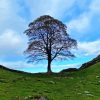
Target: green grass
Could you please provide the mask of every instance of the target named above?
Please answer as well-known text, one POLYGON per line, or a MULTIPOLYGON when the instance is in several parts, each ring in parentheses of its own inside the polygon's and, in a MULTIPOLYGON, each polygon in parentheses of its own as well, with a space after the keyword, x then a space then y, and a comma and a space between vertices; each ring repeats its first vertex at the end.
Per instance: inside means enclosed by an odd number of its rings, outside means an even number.
POLYGON ((3 69, 0 68, 0 100, 35 100, 33 99, 24 99, 27 97, 32 96, 30 97, 39 96, 45 96, 49 99, 47 100, 100 100, 100 63, 98 63, 86 69, 80 71, 74 72, 70 72, 62 74, 54 74, 50 75, 44 74, 29 74, 13 72, 3 69))

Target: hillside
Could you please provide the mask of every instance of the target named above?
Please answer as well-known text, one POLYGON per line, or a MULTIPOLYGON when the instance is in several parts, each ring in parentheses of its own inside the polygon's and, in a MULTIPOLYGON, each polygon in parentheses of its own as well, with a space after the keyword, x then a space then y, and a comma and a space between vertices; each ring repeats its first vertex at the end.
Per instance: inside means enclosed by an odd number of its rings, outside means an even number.
POLYGON ((97 57, 86 63, 82 64, 83 65, 79 68, 80 70, 83 69, 90 67, 90 66, 95 64, 99 62, 100 62, 100 55, 97 56, 97 57))
POLYGON ((54 74, 50 75, 44 74, 31 74, 9 70, 3 67, 0 67, 0 100, 37 100, 34 98, 43 98, 40 100, 100 100, 100 62, 99 62, 83 70, 72 72, 66 72, 62 74, 54 74))
POLYGON ((100 55, 99 55, 90 61, 83 64, 82 65, 81 67, 77 69, 78 68, 72 68, 64 69, 61 71, 59 72, 62 73, 69 72, 73 72, 85 69, 92 66, 93 65, 100 62, 100 55))

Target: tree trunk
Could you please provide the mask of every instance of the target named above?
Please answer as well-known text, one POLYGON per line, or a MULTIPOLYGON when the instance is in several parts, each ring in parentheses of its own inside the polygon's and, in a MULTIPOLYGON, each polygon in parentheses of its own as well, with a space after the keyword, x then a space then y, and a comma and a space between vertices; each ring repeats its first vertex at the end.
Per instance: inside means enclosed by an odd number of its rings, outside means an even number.
POLYGON ((49 59, 48 62, 47 73, 52 73, 51 68, 51 61, 49 59))

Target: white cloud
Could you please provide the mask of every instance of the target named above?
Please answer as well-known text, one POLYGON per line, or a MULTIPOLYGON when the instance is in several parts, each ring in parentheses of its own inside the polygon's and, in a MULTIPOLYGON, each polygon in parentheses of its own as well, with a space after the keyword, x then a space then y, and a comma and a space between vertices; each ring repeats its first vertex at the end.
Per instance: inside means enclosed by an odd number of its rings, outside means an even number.
POLYGON ((33 19, 39 17, 39 16, 48 14, 54 17, 59 18, 63 17, 63 16, 65 13, 65 11, 69 10, 74 4, 76 0, 47 0, 49 1, 45 0, 39 0, 39 2, 36 1, 38 0, 32 0, 25 2, 29 5, 30 11, 32 16, 31 16, 33 19))
POLYGON ((100 54, 100 40, 95 40, 97 41, 87 42, 79 42, 78 45, 78 49, 77 53, 81 55, 80 56, 84 55, 87 56, 92 55, 96 55, 100 54))
POLYGON ((16 0, 0 0, 0 35, 4 30, 11 29, 18 32, 23 32, 24 30, 23 31, 24 28, 26 23, 25 19, 20 16, 20 14, 22 7, 18 4, 16 0))
POLYGON ((6 55, 4 56, 13 55, 21 55, 19 54, 23 53, 24 50, 26 45, 23 38, 15 32, 12 30, 7 30, 1 34, 0 37, 0 55, 6 55))
POLYGON ((89 30, 90 28, 91 30, 92 25, 92 21, 93 21, 95 16, 98 15, 100 15, 99 11, 100 13, 100 1, 98 0, 92 0, 90 4, 87 8, 86 11, 85 11, 79 15, 79 16, 72 20, 71 20, 67 23, 66 23, 69 29, 69 31, 72 31, 73 30, 77 32, 78 33, 83 33, 89 30))
POLYGON ((87 31, 88 27, 89 28, 91 20, 91 15, 87 13, 84 13, 81 15, 76 19, 72 20, 68 23, 67 24, 67 25, 69 29, 70 30, 74 30, 78 32, 79 33, 83 33, 81 32, 87 31))
POLYGON ((25 62, 26 61, 18 61, 14 62, 8 61, 10 62, 4 61, 0 61, 0 64, 8 68, 13 69, 17 69, 30 68, 34 67, 34 64, 30 64, 25 62))
POLYGON ((99 13, 100 11, 100 0, 92 0, 92 2, 90 6, 89 5, 90 11, 91 9, 93 13, 99 13))
POLYGON ((14 56, 16 56, 20 58, 20 56, 24 55, 23 54, 24 49, 25 51, 27 41, 25 37, 25 35, 23 35, 24 29, 25 31, 26 22, 24 18, 23 19, 21 15, 20 17, 20 14, 22 10, 22 7, 19 3, 18 5, 18 0, 0 0, 0 59, 6 58, 6 59, 10 58, 8 59, 14 59, 9 57, 14 56))
MULTIPOLYGON (((8 13, 9 15, 10 7, 10 2, 7 2, 7 0, 0 0, 0 21, 1 21, 6 18, 7 18, 8 13)), ((9 17, 9 16, 8 15, 8 17, 9 17)))

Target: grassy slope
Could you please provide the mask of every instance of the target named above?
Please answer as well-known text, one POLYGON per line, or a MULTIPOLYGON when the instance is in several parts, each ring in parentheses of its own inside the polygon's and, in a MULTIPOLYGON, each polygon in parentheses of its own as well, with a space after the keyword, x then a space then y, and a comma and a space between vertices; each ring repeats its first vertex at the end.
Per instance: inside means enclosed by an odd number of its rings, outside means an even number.
MULTIPOLYGON (((24 100, 22 99, 18 99, 18 97, 23 98, 30 96, 40 95, 47 96, 48 98, 48 100, 100 100, 100 63, 98 63, 88 68, 77 72, 65 73, 61 75, 54 74, 49 76, 44 74, 40 74, 36 75, 18 73, 12 72, 2 69, 0 69, 0 100, 24 100)), ((28 99, 26 100, 30 100, 32 99, 28 99)))

